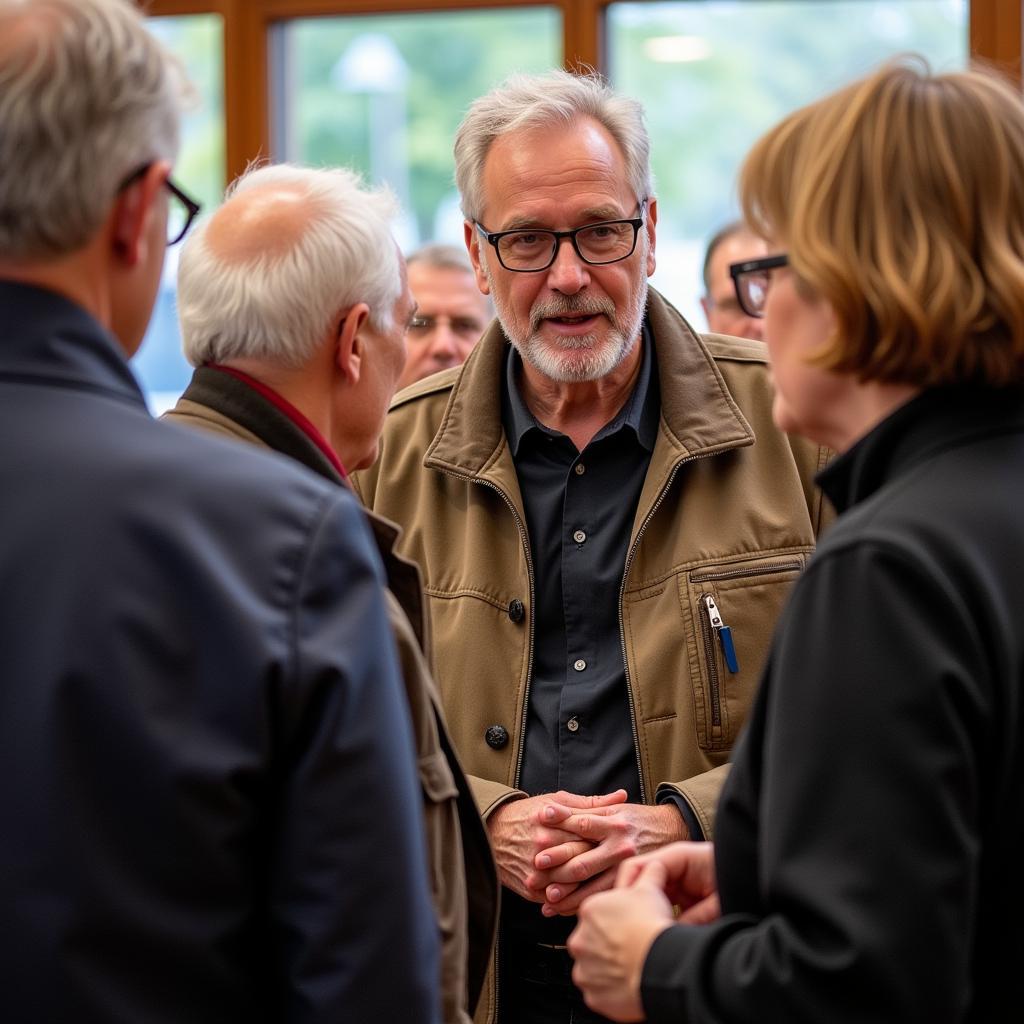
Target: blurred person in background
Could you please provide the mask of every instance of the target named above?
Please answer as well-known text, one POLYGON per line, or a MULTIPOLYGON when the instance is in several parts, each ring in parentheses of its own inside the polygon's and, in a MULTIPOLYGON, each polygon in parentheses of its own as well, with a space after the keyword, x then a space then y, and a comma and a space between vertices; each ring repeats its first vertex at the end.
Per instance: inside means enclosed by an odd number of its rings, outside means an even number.
POLYGON ((349 494, 282 460, 152 421, 127 361, 138 349, 150 318, 167 246, 181 240, 198 208, 170 176, 178 148, 183 81, 176 62, 147 31, 139 10, 126 0, 0 0, 0 553, 0 651, 0 986, 5 1024, 130 1021, 134 1024, 438 1021, 437 932, 430 897, 412 738, 383 597, 383 575, 360 509, 349 494))
POLYGON ((749 316, 762 316, 776 391, 775 422, 841 453, 818 478, 840 514, 793 590, 771 649, 762 684, 719 806, 715 843, 675 845, 623 866, 615 890, 587 901, 569 946, 587 1002, 616 1021, 783 1022, 927 1021, 931 1024, 1018 1022, 1024 1001, 1024 628, 1024 527, 1024 108, 1019 93, 989 72, 933 73, 905 58, 788 117, 756 144, 743 167, 740 191, 746 218, 769 242, 769 256, 733 265, 737 297, 749 316))
MULTIPOLYGON (((252 170, 233 184, 223 205, 188 237, 179 264, 178 301, 185 355, 197 368, 187 390, 165 419, 288 455, 335 486, 347 490, 347 470, 367 467, 376 458, 378 439, 405 357, 405 332, 416 314, 402 259, 388 227, 395 206, 387 194, 365 190, 352 172, 279 165, 252 170)), ((446 731, 439 697, 429 671, 429 639, 418 568, 394 552, 395 527, 371 513, 366 513, 387 576, 389 617, 398 648, 417 752, 433 897, 442 942, 441 979, 444 1024, 466 1024, 479 998, 491 950, 497 910, 497 882, 486 833, 446 731)))
POLYGON ((464 248, 432 243, 417 250, 407 260, 409 285, 418 308, 406 332, 407 350, 405 366, 398 385, 400 389, 438 371, 462 364, 494 315, 491 300, 478 289, 471 264, 464 248))
POLYGON ((708 244, 702 270, 704 292, 701 303, 707 322, 709 331, 760 341, 763 337, 763 324, 759 318, 749 316, 738 303, 729 270, 730 264, 767 255, 766 242, 754 234, 739 220, 726 225, 716 232, 708 244))

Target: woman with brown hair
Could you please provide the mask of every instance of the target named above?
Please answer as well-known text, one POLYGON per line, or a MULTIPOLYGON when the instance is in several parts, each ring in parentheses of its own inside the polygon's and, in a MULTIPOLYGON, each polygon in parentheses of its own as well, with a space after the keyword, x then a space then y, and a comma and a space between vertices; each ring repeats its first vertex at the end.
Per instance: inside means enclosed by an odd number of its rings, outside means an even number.
POLYGON ((1024 1012, 1024 238, 1024 107, 1019 96, 987 72, 932 75, 915 61, 901 60, 790 116, 757 143, 743 167, 740 188, 746 220, 769 241, 769 257, 732 266, 738 299, 750 315, 763 317, 776 391, 776 425, 832 446, 839 455, 818 479, 840 515, 796 586, 776 633, 759 694, 719 807, 714 844, 679 844, 623 864, 615 890, 587 900, 569 945, 588 1004, 615 1020, 662 1022, 982 1022, 1019 1020, 1024 1012))

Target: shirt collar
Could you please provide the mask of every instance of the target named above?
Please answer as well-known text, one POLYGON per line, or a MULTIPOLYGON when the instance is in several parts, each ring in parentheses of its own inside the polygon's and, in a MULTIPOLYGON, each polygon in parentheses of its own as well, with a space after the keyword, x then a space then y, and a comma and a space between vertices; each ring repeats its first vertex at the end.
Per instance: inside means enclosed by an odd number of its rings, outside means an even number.
POLYGON ((236 368, 210 362, 207 368, 225 373, 246 384, 262 396, 283 414, 313 442, 343 478, 347 477, 346 471, 338 456, 320 432, 304 414, 285 398, 261 382, 236 368))
MULTIPOLYGON (((640 445, 647 451, 653 451, 656 438, 659 413, 657 378, 651 333, 645 317, 641 330, 641 358, 639 374, 632 393, 615 417, 598 432, 594 440, 610 436, 624 428, 629 428, 634 432, 640 445)), ((524 437, 532 431, 550 435, 558 434, 537 420, 527 406, 518 386, 522 363, 519 353, 510 344, 506 354, 502 404, 503 422, 513 457, 517 456, 524 437)))

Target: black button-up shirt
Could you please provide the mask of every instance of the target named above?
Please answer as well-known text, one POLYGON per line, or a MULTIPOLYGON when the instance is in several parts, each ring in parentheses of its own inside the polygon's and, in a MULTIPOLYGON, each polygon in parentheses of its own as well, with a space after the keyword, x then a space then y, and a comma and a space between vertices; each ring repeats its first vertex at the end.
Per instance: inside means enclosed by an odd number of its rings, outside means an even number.
POLYGON ((638 381, 620 412, 579 452, 569 438, 537 422, 519 392, 520 356, 509 348, 502 416, 524 503, 535 580, 534 609, 535 644, 520 787, 532 795, 563 789, 582 794, 606 793, 624 787, 633 803, 642 801, 619 621, 619 598, 634 517, 656 438, 659 410, 657 374, 652 345, 645 328, 638 381))
MULTIPOLYGON (((568 437, 537 422, 519 392, 520 356, 510 347, 507 359, 502 415, 524 503, 534 575, 534 651, 520 787, 533 796, 562 789, 579 794, 607 793, 623 787, 632 802, 642 802, 619 619, 619 600, 634 517, 655 442, 660 411, 657 370, 651 338, 644 325, 640 371, 632 394, 618 414, 580 452, 568 437)), ((533 941, 563 944, 575 918, 542 918, 539 907, 505 891, 503 927, 533 941)))

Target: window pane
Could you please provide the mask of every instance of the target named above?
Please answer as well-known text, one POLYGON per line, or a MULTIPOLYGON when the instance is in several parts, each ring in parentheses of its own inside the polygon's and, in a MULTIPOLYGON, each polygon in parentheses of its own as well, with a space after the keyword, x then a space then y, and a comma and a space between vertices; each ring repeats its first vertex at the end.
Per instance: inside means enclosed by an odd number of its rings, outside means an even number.
POLYGON ((405 251, 429 240, 462 244, 463 230, 455 188, 452 152, 455 131, 469 103, 513 71, 539 72, 561 64, 561 18, 558 11, 547 6, 448 13, 297 19, 277 28, 273 42, 275 158, 316 165, 345 165, 360 171, 369 182, 387 182, 400 200, 407 217, 395 230, 405 251))
MULTIPOLYGON (((197 94, 194 107, 185 113, 182 128, 182 147, 173 175, 174 181, 208 211, 219 203, 223 193, 225 172, 223 89, 223 26, 219 14, 152 18, 148 26, 183 63, 197 94)), ((153 318, 141 349, 133 363, 154 412, 161 412, 172 404, 191 378, 191 369, 182 355, 175 300, 179 244, 168 251, 153 318)))
POLYGON ((617 3, 610 5, 608 22, 611 77, 617 87, 645 103, 652 141, 652 158, 658 200, 658 269, 652 281, 700 330, 706 325, 699 305, 704 244, 715 229, 738 214, 734 183, 740 163, 753 142, 785 114, 865 72, 890 55, 912 51, 925 55, 937 71, 965 67, 968 57, 967 0, 712 0, 699 3, 617 3))

